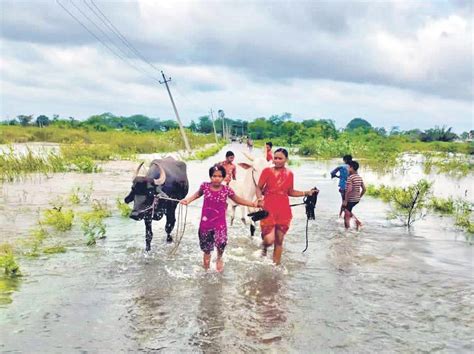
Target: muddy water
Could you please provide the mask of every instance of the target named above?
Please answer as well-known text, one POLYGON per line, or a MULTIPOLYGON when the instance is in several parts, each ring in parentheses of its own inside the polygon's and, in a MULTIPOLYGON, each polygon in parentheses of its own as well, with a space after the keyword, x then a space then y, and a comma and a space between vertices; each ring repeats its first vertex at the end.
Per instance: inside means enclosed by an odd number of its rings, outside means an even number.
MULTIPOLYGON (((166 245, 162 222, 154 222, 155 235, 152 254, 144 255, 144 224, 119 217, 116 212, 108 221, 107 238, 88 248, 78 228, 60 237, 69 247, 67 253, 21 261, 23 277, 11 295, 11 303, 0 306, 0 351, 47 352, 85 351, 102 352, 123 350, 221 352, 271 351, 276 352, 412 352, 419 351, 468 352, 473 350, 473 248, 464 241, 464 234, 455 229, 450 219, 433 216, 417 223, 410 233, 386 220, 387 205, 377 200, 366 197, 356 209, 365 226, 360 232, 346 231, 337 215, 339 199, 335 182, 326 177, 334 162, 305 162, 294 169, 297 187, 304 189, 317 185, 321 191, 317 208, 317 220, 310 223, 309 250, 303 255, 305 221, 304 208, 294 210, 294 221, 286 240, 282 267, 275 268, 268 259, 259 258, 258 237, 250 238, 246 226, 239 223, 231 227, 224 274, 205 273, 200 269, 201 255, 196 237, 200 210, 194 207, 188 209, 187 230, 176 256, 168 256, 171 246, 166 245)), ((46 207, 50 200, 69 193, 74 186, 93 184, 93 198, 108 198, 112 207, 115 197, 127 194, 134 162, 112 162, 105 165, 103 173, 94 175, 60 174, 2 186, 0 226, 0 241, 24 237, 37 218, 38 209, 46 207)), ((208 165, 215 161, 187 163, 192 192, 206 178, 208 165)), ((463 180, 450 180, 453 189, 465 190, 471 186, 463 180)), ((376 176, 366 172, 368 181, 397 180, 396 176, 376 176)))

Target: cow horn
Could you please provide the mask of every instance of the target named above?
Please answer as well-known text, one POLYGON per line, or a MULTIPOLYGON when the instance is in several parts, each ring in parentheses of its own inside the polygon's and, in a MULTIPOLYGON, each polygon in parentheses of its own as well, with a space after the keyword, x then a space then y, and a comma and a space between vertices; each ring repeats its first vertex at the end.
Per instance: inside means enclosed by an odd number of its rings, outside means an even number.
POLYGON ((242 152, 247 159, 253 162, 254 160, 254 158, 246 153, 247 152, 242 152))
POLYGON ((144 163, 145 162, 141 162, 136 170, 134 175, 133 180, 138 176, 139 171, 143 165, 144 163))
POLYGON ((166 174, 162 167, 158 165, 160 173, 160 177, 158 179, 154 179, 154 184, 158 186, 164 184, 166 179, 166 174))

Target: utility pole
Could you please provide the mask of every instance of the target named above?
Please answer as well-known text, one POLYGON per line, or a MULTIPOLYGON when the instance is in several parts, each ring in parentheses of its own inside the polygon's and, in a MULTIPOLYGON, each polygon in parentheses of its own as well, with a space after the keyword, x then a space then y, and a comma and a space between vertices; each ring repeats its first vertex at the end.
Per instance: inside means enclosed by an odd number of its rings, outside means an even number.
POLYGON ((169 81, 171 81, 171 76, 167 81, 164 74, 162 70, 161 73, 163 78, 163 82, 159 80, 160 84, 165 84, 175 113, 176 117, 180 130, 185 146, 186 150, 191 153, 191 149, 185 132, 182 124, 175 104, 171 93, 168 84, 169 81))
POLYGON ((218 143, 218 139, 216 130, 214 120, 212 107, 210 110, 210 114, 213 127, 216 143, 216 144, 218 143))
POLYGON ((225 118, 225 114, 223 110, 221 109, 219 110, 218 111, 218 115, 222 120, 222 136, 225 141, 226 138, 226 131, 225 118))

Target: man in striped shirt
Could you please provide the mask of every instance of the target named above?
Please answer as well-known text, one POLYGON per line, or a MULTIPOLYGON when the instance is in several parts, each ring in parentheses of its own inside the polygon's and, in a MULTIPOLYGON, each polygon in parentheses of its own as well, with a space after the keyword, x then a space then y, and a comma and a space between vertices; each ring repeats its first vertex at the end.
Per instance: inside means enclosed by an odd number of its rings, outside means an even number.
POLYGON ((352 210, 359 202, 362 197, 366 191, 364 183, 362 179, 357 172, 359 165, 357 161, 349 161, 349 176, 346 183, 346 191, 344 200, 343 204, 344 208, 344 223, 347 230, 350 226, 350 221, 353 216, 357 224, 356 225, 357 230, 362 224, 352 212, 352 210))

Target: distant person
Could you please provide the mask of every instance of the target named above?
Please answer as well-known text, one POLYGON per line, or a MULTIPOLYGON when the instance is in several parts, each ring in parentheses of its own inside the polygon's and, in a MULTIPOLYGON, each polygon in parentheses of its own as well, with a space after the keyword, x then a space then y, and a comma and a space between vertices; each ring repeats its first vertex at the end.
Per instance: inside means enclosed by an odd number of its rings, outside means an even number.
MULTIPOLYGON (((349 164, 352 160, 352 156, 350 155, 345 155, 344 154, 343 159, 344 164, 337 167, 332 171, 331 172, 331 178, 339 178, 339 184, 338 182, 339 191, 342 201, 344 201, 346 192, 346 182, 349 175, 349 164)), ((344 210, 342 203, 341 204, 340 210, 339 212, 339 216, 341 216, 344 210)))
POLYGON ((363 180, 357 172, 359 167, 358 161, 349 161, 349 177, 347 178, 345 198, 343 203, 344 211, 344 221, 346 229, 350 228, 350 222, 351 218, 354 218, 356 223, 356 228, 359 229, 362 225, 362 224, 352 211, 354 207, 358 204, 363 195, 365 194, 366 190, 363 180))
POLYGON ((249 136, 247 139, 247 146, 249 150, 249 152, 252 152, 253 148, 253 141, 249 136))
POLYGON ((228 186, 231 180, 236 180, 236 166, 233 162, 235 158, 235 154, 231 151, 227 151, 226 154, 226 160, 223 161, 219 164, 224 167, 226 171, 226 175, 224 181, 228 186))
POLYGON ((271 141, 270 142, 266 142, 265 148, 266 150, 266 160, 269 161, 273 161, 273 156, 272 149, 273 145, 271 141))
POLYGON ((226 220, 227 198, 232 199, 235 203, 255 208, 262 203, 251 202, 237 196, 231 188, 221 184, 226 176, 226 171, 224 167, 220 165, 215 165, 209 169, 210 182, 206 182, 202 183, 198 191, 189 197, 180 201, 180 204, 187 205, 196 199, 204 196, 201 219, 198 233, 200 246, 203 253, 203 266, 206 271, 210 268, 211 253, 216 246, 217 250, 216 270, 220 273, 223 269, 224 265, 222 258, 227 242, 227 227, 226 220))

